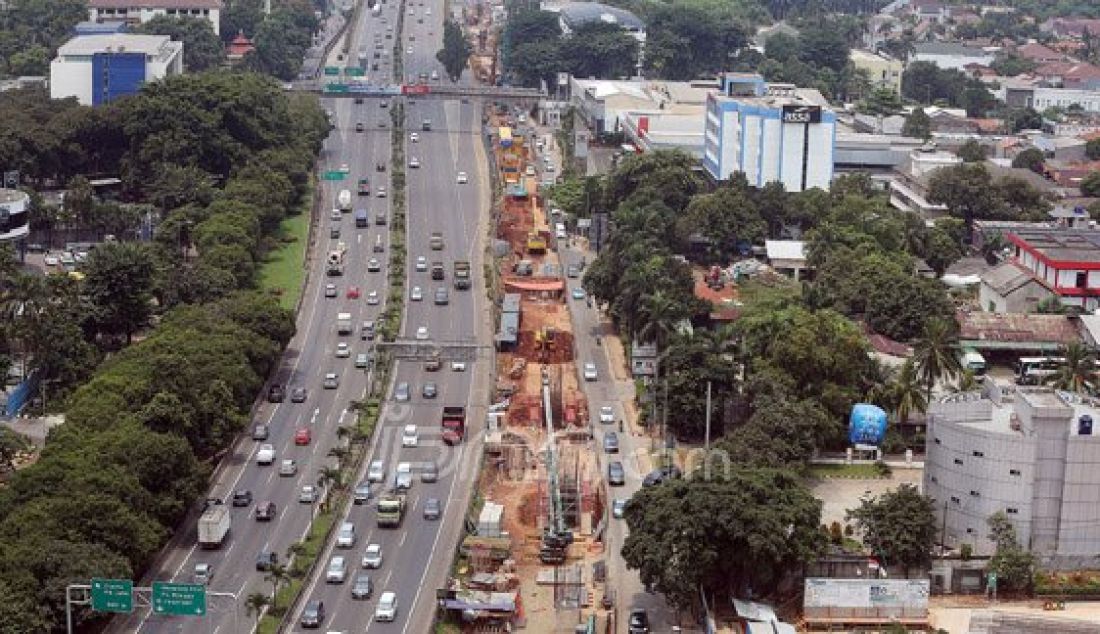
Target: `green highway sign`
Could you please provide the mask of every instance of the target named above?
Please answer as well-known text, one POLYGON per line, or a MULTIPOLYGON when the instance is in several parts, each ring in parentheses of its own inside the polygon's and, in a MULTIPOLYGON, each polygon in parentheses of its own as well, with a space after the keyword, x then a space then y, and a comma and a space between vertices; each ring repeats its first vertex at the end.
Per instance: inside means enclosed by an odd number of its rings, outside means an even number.
POLYGON ((152 587, 152 603, 154 613, 159 614, 178 616, 204 616, 206 612, 206 589, 204 585, 158 582, 153 582, 152 587))
POLYGON ((103 612, 129 613, 133 612, 133 584, 132 580, 93 578, 91 582, 91 601, 93 610, 103 612))
POLYGON ((348 85, 341 83, 327 83, 324 88, 324 92, 335 93, 344 93, 348 92, 348 85))
POLYGON ((324 68, 324 74, 329 76, 340 75, 340 67, 329 66, 324 68))
POLYGON ((341 181, 345 179, 346 175, 344 172, 337 170, 333 171, 327 171, 322 174, 322 179, 328 181, 341 181))
POLYGON ((349 76, 361 76, 365 75, 365 70, 360 67, 346 67, 345 70, 345 74, 349 76))

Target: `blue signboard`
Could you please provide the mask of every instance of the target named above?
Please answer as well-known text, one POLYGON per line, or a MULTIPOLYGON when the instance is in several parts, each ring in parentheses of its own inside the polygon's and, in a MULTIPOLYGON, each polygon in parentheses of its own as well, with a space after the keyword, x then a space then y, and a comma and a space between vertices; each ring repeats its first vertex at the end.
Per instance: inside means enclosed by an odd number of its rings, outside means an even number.
POLYGON ((854 405, 850 416, 849 431, 849 440, 851 444, 870 445, 879 445, 883 441, 887 426, 887 413, 879 407, 871 404, 860 403, 854 405))

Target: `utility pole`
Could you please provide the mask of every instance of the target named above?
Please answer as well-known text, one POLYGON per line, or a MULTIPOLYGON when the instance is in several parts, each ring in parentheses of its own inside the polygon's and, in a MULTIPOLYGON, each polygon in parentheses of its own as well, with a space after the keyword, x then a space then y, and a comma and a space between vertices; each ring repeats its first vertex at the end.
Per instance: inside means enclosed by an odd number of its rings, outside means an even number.
POLYGON ((709 481, 710 475, 709 448, 710 449, 711 413, 711 398, 712 382, 708 380, 707 384, 706 403, 705 422, 704 467, 704 474, 705 480, 709 481))

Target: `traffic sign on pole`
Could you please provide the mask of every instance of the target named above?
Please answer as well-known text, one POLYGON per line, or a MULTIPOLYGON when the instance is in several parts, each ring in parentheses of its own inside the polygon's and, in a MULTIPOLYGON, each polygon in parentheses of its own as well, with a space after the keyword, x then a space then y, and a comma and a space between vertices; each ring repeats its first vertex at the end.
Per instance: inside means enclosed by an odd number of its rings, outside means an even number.
POLYGON ((324 87, 324 92, 329 93, 347 93, 349 90, 347 84, 334 82, 329 82, 324 87))
POLYGON ((341 181, 346 178, 346 174, 344 172, 337 170, 332 171, 327 171, 322 174, 322 180, 331 181, 341 181))
POLYGON ((365 76, 365 69, 360 67, 345 67, 345 75, 350 76, 365 76))
POLYGON ((152 582, 152 603, 154 613, 159 614, 178 616, 204 616, 206 612, 206 589, 204 585, 158 582, 152 582))
POLYGON ((133 612, 133 584, 132 580, 93 578, 91 582, 91 604, 93 610, 103 612, 129 613, 133 612))
POLYGON ((340 74, 340 68, 333 66, 329 66, 324 68, 324 75, 334 76, 340 74))

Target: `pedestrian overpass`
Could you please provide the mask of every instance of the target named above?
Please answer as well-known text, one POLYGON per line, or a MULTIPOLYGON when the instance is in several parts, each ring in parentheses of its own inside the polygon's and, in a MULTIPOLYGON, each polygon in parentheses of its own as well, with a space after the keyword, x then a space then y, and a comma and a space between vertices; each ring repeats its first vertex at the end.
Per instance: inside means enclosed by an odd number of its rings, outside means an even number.
POLYGON ((475 98, 493 101, 508 101, 531 102, 545 98, 545 94, 539 90, 530 88, 457 84, 383 84, 332 79, 297 82, 292 86, 295 91, 310 92, 333 98, 359 97, 374 98, 386 98, 400 96, 423 98, 454 99, 459 98, 475 98))

